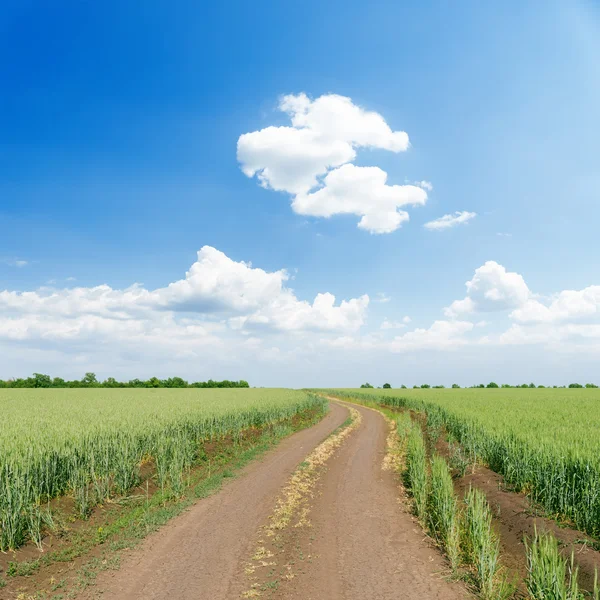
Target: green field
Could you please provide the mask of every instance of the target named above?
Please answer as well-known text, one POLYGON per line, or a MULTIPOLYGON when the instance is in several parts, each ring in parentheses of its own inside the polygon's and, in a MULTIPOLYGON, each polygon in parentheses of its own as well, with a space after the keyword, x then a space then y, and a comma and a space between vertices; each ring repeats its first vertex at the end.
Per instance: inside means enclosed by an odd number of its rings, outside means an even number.
POLYGON ((329 392, 352 397, 360 397, 388 405, 419 410, 427 413, 429 424, 435 427, 443 424, 447 430, 471 455, 479 458, 504 477, 505 481, 520 491, 525 491, 550 514, 569 519, 579 528, 595 536, 600 536, 600 389, 393 389, 389 390, 371 389, 359 390, 343 389, 329 392))
POLYGON ((186 469, 202 458, 203 443, 227 435, 235 435, 248 428, 275 424, 307 409, 323 407, 324 401, 304 392, 279 389, 126 389, 11 389, 0 391, 0 413, 2 417, 0 432, 0 550, 16 548, 29 538, 39 542, 40 533, 50 516, 45 504, 50 499, 68 493, 73 495, 81 515, 86 517, 93 504, 116 494, 124 494, 138 482, 140 465, 153 461, 159 485, 177 489, 181 487, 186 469))

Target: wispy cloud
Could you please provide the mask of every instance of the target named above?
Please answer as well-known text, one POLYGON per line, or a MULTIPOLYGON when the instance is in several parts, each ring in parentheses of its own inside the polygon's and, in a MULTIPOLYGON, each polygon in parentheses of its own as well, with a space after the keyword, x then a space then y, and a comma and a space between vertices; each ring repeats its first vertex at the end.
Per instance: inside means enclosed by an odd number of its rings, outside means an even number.
POLYGON ((391 297, 386 294, 383 292, 378 292, 375 297, 374 301, 380 303, 387 303, 391 301, 391 297))
POLYGON ((424 224, 424 228, 431 230, 442 230, 454 227, 461 224, 465 224, 477 216, 475 212, 461 211, 457 211, 454 213, 445 215, 439 218, 424 224))
POLYGON ((9 266, 14 267, 21 268, 29 265, 31 263, 27 260, 16 258, 9 258, 7 259, 3 259, 1 262, 9 266))

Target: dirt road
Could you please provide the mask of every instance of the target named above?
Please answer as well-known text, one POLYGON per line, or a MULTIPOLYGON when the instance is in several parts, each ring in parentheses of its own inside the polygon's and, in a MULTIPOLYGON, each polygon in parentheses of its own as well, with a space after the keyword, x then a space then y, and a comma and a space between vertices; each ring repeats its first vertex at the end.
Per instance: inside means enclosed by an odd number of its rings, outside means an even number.
MULTIPOLYGON (((446 568, 437 551, 428 544, 418 526, 399 504, 398 486, 391 472, 382 470, 388 430, 382 415, 360 407, 361 426, 350 434, 328 463, 317 484, 317 492, 311 500, 309 527, 295 529, 275 551, 278 555, 269 569, 260 595, 264 597, 315 600, 413 599, 438 598, 452 600, 467 597, 461 585, 447 583, 440 574, 446 568), (285 561, 290 572, 294 564, 294 575, 284 578, 285 561)), ((112 600, 160 599, 181 600, 232 600, 240 598, 249 585, 244 571, 261 535, 261 527, 267 523, 280 491, 296 467, 324 438, 348 417, 348 409, 332 402, 332 411, 322 422, 285 440, 261 460, 248 466, 242 476, 234 480, 219 493, 203 500, 149 538, 124 561, 119 571, 102 573, 93 594, 112 600)))

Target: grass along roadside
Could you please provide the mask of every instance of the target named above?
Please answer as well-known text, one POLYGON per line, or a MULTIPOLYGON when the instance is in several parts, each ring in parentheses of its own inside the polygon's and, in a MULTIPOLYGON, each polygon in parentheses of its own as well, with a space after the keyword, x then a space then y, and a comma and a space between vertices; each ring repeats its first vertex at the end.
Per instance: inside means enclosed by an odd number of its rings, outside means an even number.
MULTIPOLYGON (((452 473, 445 458, 436 453, 434 441, 442 430, 434 423, 426 423, 427 439, 423 436, 424 426, 418 413, 412 414, 407 409, 400 412, 361 398, 356 402, 380 410, 388 420, 395 419, 391 430, 396 432, 397 442, 388 447, 395 448, 393 463, 400 473, 412 498, 414 512, 422 525, 445 552, 455 577, 467 577, 482 598, 500 599, 521 596, 515 583, 509 582, 500 563, 499 538, 492 524, 492 512, 484 493, 478 489, 469 489, 461 502, 454 490, 452 473), (429 452, 431 460, 426 459, 429 452)), ((570 558, 561 555, 558 542, 551 532, 535 532, 531 539, 525 539, 527 566, 527 578, 523 583, 524 593, 532 600, 582 600, 589 597, 600 600, 600 589, 597 572, 589 592, 582 591, 578 583, 578 571, 572 551, 570 558)), ((457 465, 456 472, 461 476, 461 465, 457 465)), ((472 462, 463 457, 463 462, 472 462)))
POLYGON ((511 596, 513 589, 506 581, 500 568, 498 543, 491 525, 491 512, 483 496, 476 494, 466 499, 462 506, 455 494, 449 467, 443 457, 435 455, 429 460, 426 441, 419 424, 414 421, 408 412, 394 412, 373 402, 356 399, 357 403, 382 413, 390 425, 390 429, 396 440, 388 441, 388 464, 394 465, 411 499, 411 506, 418 521, 447 557, 454 577, 466 580, 483 600, 502 600, 511 596))
POLYGON ((350 434, 361 425, 362 418, 360 412, 351 406, 347 405, 350 412, 349 418, 333 432, 311 452, 297 468, 284 488, 278 498, 268 524, 264 527, 254 553, 245 570, 250 587, 242 595, 246 598, 260 597, 264 592, 278 588, 280 582, 293 579, 296 575, 289 560, 285 565, 278 565, 278 558, 284 554, 286 545, 284 537, 287 530, 310 526, 310 500, 325 465, 350 434))
POLYGON ((324 416, 324 405, 319 409, 308 410, 278 424, 266 426, 247 437, 238 437, 234 443, 214 444, 209 458, 187 472, 184 487, 176 497, 171 489, 158 486, 152 495, 139 488, 135 494, 107 506, 107 510, 83 523, 75 530, 66 530, 56 549, 46 551, 35 558, 18 559, 23 551, 16 552, 6 565, 4 573, 0 572, 0 598, 59 600, 75 597, 78 593, 93 584, 100 571, 118 568, 121 552, 135 547, 141 540, 200 499, 218 491, 225 480, 236 476, 240 469, 295 431, 311 426, 324 416))
POLYGON ((470 389, 410 390, 406 389, 372 390, 322 390, 335 396, 359 398, 402 409, 409 409, 425 413, 429 423, 444 427, 471 456, 483 461, 492 470, 503 476, 505 482, 518 492, 523 492, 550 517, 559 518, 591 536, 600 539, 600 439, 597 434, 600 423, 600 390, 519 390, 515 389, 483 390, 470 389))
POLYGON ((223 389, 219 390, 177 389, 91 389, 0 389, 0 411, 3 417, 0 432, 0 552, 12 551, 32 541, 42 549, 42 538, 53 523, 52 507, 62 498, 71 497, 75 508, 73 515, 86 520, 96 506, 129 494, 150 471, 154 472, 161 488, 169 488, 178 495, 188 468, 202 459, 205 446, 228 436, 235 438, 245 431, 284 421, 320 402, 314 394, 294 390, 270 389, 223 389))

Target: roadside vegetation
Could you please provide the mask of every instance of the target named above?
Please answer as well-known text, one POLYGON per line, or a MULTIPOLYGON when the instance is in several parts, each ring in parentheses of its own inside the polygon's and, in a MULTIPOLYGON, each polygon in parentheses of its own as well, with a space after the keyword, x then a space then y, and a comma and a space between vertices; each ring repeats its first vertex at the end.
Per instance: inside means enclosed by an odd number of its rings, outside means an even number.
POLYGON ((504 477, 505 482, 519 492, 524 492, 548 514, 558 516, 572 523, 579 529, 595 537, 600 537, 600 398, 600 391, 591 389, 547 389, 535 392, 516 389, 499 389, 482 392, 475 389, 464 389, 459 392, 448 390, 391 390, 339 390, 340 395, 365 398, 389 406, 416 410, 425 413, 429 422, 443 426, 451 437, 475 460, 480 460, 504 477))
POLYGON ((67 495, 73 499, 77 518, 87 519, 95 506, 126 496, 144 480, 152 479, 163 495, 182 496, 191 467, 205 461, 210 444, 228 438, 233 444, 247 432, 282 423, 308 411, 323 413, 327 401, 314 395, 290 390, 154 390, 0 390, 3 421, 0 431, 0 549, 4 552, 15 549, 30 540, 42 549, 42 537, 55 526, 52 499, 67 495))
MULTIPOLYGON (((567 557, 553 533, 545 531, 523 540, 527 579, 520 582, 502 564, 499 535, 494 526, 494 514, 484 492, 477 488, 469 488, 462 497, 456 490, 452 477, 462 477, 468 468, 480 461, 515 475, 514 469, 523 476, 521 486, 512 489, 528 493, 535 501, 566 481, 553 481, 561 468, 564 478, 571 476, 571 489, 564 489, 562 495, 572 503, 586 499, 589 508, 597 498, 598 472, 589 472, 597 466, 599 442, 593 434, 600 419, 600 397, 589 398, 589 392, 578 390, 544 393, 543 404, 517 390, 495 392, 493 400, 473 390, 464 390, 459 397, 450 391, 362 390, 327 390, 328 394, 380 408, 389 419, 392 415, 404 458, 397 462, 416 517, 446 555, 454 577, 468 580, 481 598, 498 600, 526 595, 531 600, 600 600, 600 588, 596 571, 593 585, 584 592, 580 587, 580 578, 574 552, 567 557), (435 450, 442 431, 449 440, 449 462, 435 450), (586 465, 577 472, 577 479, 567 467, 566 456, 571 460, 571 465, 586 465), (582 413, 573 409, 578 403, 582 413)), ((583 519, 596 534, 598 523, 583 519)))

